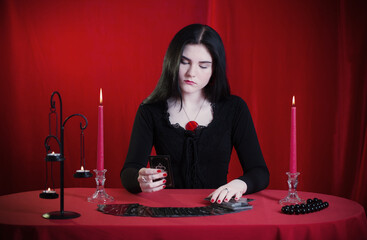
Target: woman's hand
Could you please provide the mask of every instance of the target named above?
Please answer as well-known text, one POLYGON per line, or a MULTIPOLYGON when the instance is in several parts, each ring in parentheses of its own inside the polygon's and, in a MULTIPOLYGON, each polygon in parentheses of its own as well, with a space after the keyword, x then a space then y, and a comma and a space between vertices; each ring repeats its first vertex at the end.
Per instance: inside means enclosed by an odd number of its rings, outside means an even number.
POLYGON ((167 175, 167 173, 159 169, 145 168, 141 168, 139 171, 138 181, 142 192, 154 192, 159 191, 165 188, 166 186, 165 187, 166 180, 164 179, 167 175), (157 179, 161 179, 157 181, 152 181, 157 179))
POLYGON ((212 203, 217 202, 217 203, 228 202, 234 195, 237 202, 241 197, 247 190, 247 185, 244 181, 237 179, 236 179, 220 187, 209 195, 208 197, 211 197, 211 201, 212 203))

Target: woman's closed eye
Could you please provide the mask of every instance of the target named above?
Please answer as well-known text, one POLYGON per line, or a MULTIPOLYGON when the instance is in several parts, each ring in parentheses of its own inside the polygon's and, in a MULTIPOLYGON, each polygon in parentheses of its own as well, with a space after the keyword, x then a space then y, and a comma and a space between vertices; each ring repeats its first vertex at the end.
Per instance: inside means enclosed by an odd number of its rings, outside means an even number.
POLYGON ((211 66, 208 64, 199 64, 199 67, 203 69, 206 69, 211 66))
POLYGON ((180 63, 186 65, 189 64, 191 63, 187 60, 188 59, 182 58, 180 62, 182 62, 180 63))
MULTIPOLYGON (((197 63, 200 68, 202 69, 206 69, 212 66, 210 65, 213 64, 209 61, 201 61, 197 63)), ((185 57, 182 57, 180 63, 184 65, 193 64, 191 60, 185 57)))

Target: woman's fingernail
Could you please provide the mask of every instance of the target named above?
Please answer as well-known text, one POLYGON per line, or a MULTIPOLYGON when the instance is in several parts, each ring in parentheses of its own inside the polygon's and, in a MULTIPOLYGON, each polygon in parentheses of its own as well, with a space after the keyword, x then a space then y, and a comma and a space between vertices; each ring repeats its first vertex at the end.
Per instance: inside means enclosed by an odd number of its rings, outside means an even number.
POLYGON ((159 169, 158 168, 157 173, 160 173, 162 171, 159 169))
POLYGON ((166 185, 163 185, 163 188, 166 188, 166 185))
POLYGON ((221 203, 221 200, 216 201, 219 203, 221 203))
POLYGON ((166 183, 166 180, 163 180, 163 183, 166 183))
POLYGON ((214 203, 216 201, 213 199, 211 199, 211 202, 214 203))
POLYGON ((235 200, 239 200, 238 196, 237 198, 236 196, 235 200))
POLYGON ((228 199, 226 197, 225 201, 228 202, 228 199))
POLYGON ((163 173, 163 176, 166 177, 167 175, 167 173, 163 173))

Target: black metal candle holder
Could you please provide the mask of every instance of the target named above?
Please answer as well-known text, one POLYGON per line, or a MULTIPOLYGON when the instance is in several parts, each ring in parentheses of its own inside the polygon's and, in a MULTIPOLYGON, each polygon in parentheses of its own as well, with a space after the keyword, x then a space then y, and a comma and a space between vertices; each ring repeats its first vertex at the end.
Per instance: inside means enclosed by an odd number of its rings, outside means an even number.
MULTIPOLYGON (((76 218, 80 216, 80 214, 75 212, 64 211, 64 160, 65 162, 64 153, 64 129, 67 121, 73 117, 78 116, 83 118, 85 122, 84 126, 80 122, 81 136, 81 161, 82 167, 81 171, 77 170, 73 177, 82 178, 93 176, 88 170, 84 170, 85 166, 84 149, 84 131, 88 124, 87 118, 81 114, 73 114, 66 118, 64 122, 62 120, 62 102, 60 94, 56 91, 52 93, 50 103, 51 105, 49 117, 49 134, 45 140, 46 155, 45 159, 46 165, 46 171, 49 162, 51 165, 51 176, 52 184, 53 186, 52 169, 52 163, 57 162, 60 164, 60 210, 47 213, 43 214, 42 216, 47 219, 67 219, 76 218), (48 142, 52 139, 54 139, 59 147, 60 153, 51 152, 51 148, 48 142), (51 115, 56 113, 56 133, 57 134, 53 135, 51 129, 51 115), (59 115, 60 119, 58 124, 57 115, 55 106, 55 102, 53 99, 56 94, 59 99, 59 109, 60 107, 59 115), (60 139, 57 137, 59 131, 60 133, 60 139)), ((40 197, 46 199, 54 199, 58 197, 58 195, 54 189, 49 188, 40 193, 40 197)), ((46 186, 47 188, 47 180, 48 172, 46 172, 46 186)))
POLYGON ((74 175, 75 178, 88 178, 93 176, 93 174, 89 171, 91 170, 86 170, 85 167, 86 163, 85 162, 85 158, 84 135, 84 130, 81 125, 80 145, 80 150, 81 148, 80 157, 80 161, 81 169, 76 171, 74 175))
POLYGON ((46 190, 45 190, 41 193, 39 194, 40 198, 47 199, 55 199, 59 197, 59 196, 56 192, 56 191, 50 188, 46 190))
MULTIPOLYGON (((47 153, 46 156, 45 161, 46 177, 45 186, 45 190, 40 193, 39 197, 45 199, 55 199, 59 197, 55 190, 53 176, 53 162, 56 161, 60 161, 60 153, 56 153, 52 152, 53 153, 47 153), (49 165, 51 165, 51 171, 50 169, 51 175, 51 187, 49 187, 48 182, 48 173, 49 165)), ((54 138, 51 136, 56 136, 55 140, 59 142, 58 138, 58 118, 57 114, 56 109, 51 107, 50 110, 49 117, 49 138, 54 138), (52 117, 55 116, 56 125, 55 126, 56 130, 53 134, 52 127, 52 117)))

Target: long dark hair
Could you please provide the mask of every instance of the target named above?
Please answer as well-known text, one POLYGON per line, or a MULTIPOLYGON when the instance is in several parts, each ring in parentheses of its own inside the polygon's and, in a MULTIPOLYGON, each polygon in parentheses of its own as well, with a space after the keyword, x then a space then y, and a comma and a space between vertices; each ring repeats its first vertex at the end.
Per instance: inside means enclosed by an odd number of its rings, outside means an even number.
POLYGON ((219 101, 230 94, 230 89, 226 74, 226 62, 224 46, 219 34, 212 28, 206 25, 198 24, 191 24, 180 30, 174 37, 170 43, 164 58, 162 73, 154 91, 145 99, 143 103, 152 103, 166 100, 171 97, 182 100, 181 91, 178 80, 179 67, 183 50, 187 44, 204 44, 210 53, 213 60, 213 70, 211 78, 204 90, 205 96, 210 102, 214 103, 219 101))

